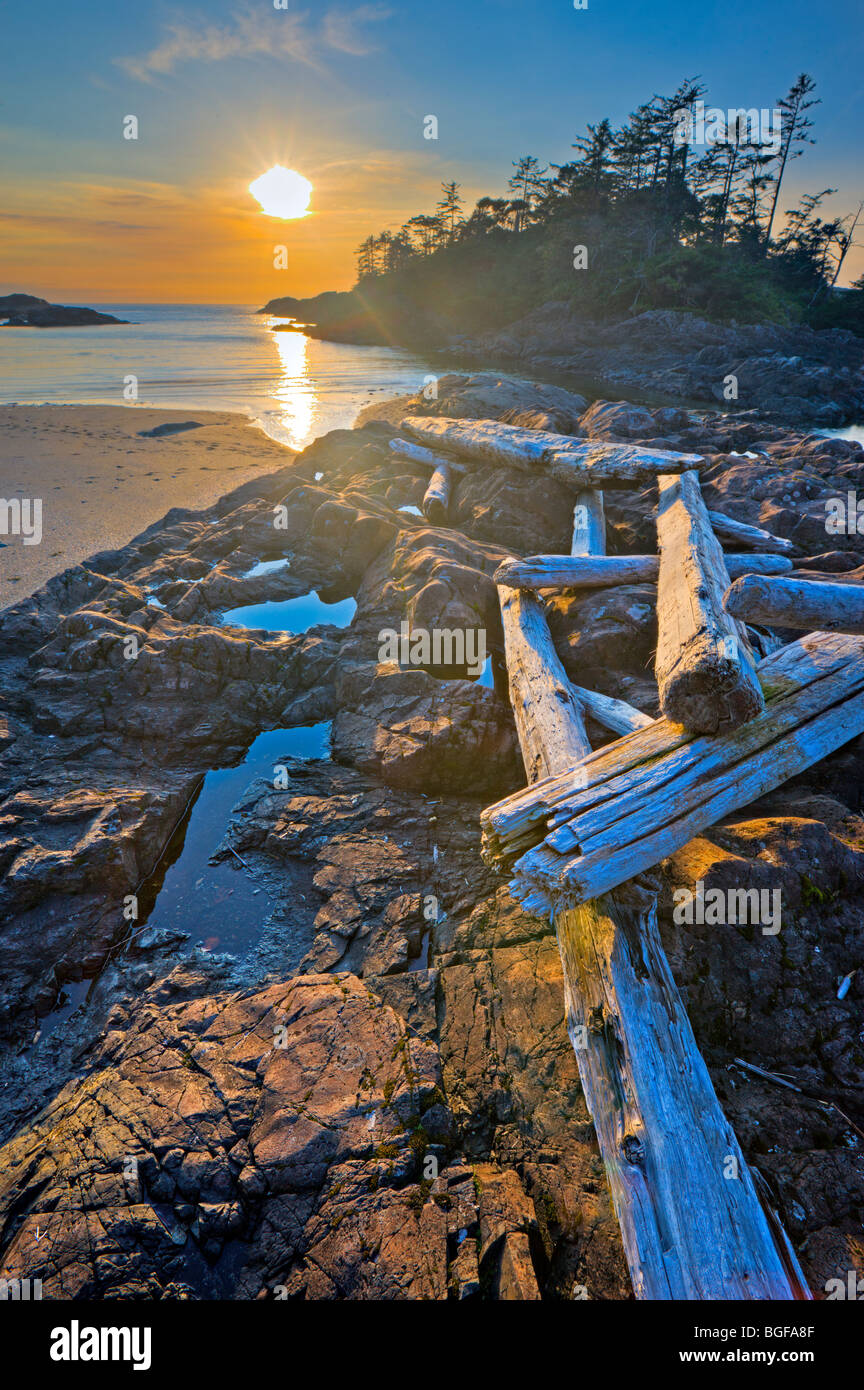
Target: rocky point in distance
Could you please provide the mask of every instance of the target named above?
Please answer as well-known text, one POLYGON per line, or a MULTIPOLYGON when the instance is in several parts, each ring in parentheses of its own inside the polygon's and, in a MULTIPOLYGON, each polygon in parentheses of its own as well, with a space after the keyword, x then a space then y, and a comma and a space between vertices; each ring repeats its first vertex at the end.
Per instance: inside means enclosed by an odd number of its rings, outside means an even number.
POLYGON ((58 305, 38 297, 22 293, 14 293, 6 296, 0 296, 0 326, 62 327, 107 324, 121 324, 129 322, 87 307, 58 305))
POLYGON ((753 418, 796 427, 836 428, 864 417, 864 340, 844 328, 815 329, 805 324, 716 322, 679 310, 651 309, 625 319, 600 321, 583 317, 566 301, 548 301, 502 329, 474 335, 459 333, 445 320, 436 323, 413 316, 405 320, 371 311, 357 292, 327 292, 309 299, 273 298, 258 312, 300 319, 307 334, 320 339, 357 344, 381 344, 447 353, 456 365, 500 363, 598 395, 693 406, 750 411, 753 418), (734 378, 737 396, 730 396, 729 378, 734 378))

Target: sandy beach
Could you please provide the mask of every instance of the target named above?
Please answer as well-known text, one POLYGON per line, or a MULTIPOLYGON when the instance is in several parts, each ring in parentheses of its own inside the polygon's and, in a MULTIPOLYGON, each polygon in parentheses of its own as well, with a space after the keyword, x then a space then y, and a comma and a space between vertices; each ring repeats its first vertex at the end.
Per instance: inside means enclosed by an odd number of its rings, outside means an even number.
MULTIPOLYGON (((103 549, 121 547, 173 507, 202 508, 248 480, 286 465, 292 453, 266 436, 245 417, 234 413, 130 407, 50 406, 0 406, 0 499, 21 501, 41 499, 41 541, 27 545, 21 534, 0 534, 0 609, 38 590, 53 575, 103 549), (195 422, 194 428, 170 429, 195 422), (149 433, 169 426, 164 434, 149 433)), ((0 528, 6 528, 6 508, 0 514, 0 528)))

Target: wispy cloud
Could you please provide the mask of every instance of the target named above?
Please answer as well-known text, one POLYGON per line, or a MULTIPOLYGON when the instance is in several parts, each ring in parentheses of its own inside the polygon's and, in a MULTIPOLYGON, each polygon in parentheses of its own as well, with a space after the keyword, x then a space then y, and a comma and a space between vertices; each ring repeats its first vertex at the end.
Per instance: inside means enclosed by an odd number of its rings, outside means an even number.
POLYGON ((291 14, 282 10, 243 10, 236 13, 224 24, 213 24, 203 19, 196 23, 187 19, 168 22, 164 36, 156 46, 142 55, 116 59, 117 63, 134 78, 145 81, 172 73, 180 65, 192 62, 219 62, 234 58, 251 58, 262 55, 287 57, 301 63, 314 64, 318 51, 328 48, 359 56, 370 51, 373 46, 362 32, 363 26, 385 20, 391 12, 382 5, 372 4, 344 10, 328 10, 317 29, 306 13, 291 14))
POLYGON ((322 37, 325 44, 330 47, 355 56, 362 56, 372 50, 374 46, 361 31, 361 26, 382 21, 388 18, 392 12, 384 6, 376 5, 363 5, 353 10, 330 11, 325 14, 322 27, 322 37))

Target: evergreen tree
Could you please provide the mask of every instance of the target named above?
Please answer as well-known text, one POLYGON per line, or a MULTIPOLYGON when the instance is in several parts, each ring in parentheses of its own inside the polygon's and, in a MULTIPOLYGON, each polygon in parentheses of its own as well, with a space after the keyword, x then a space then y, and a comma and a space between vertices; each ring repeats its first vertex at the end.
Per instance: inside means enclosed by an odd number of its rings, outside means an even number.
POLYGON ((781 142, 777 158, 778 164, 764 244, 766 255, 770 247, 770 242, 782 184, 788 163, 802 154, 804 145, 815 143, 809 133, 812 128, 812 122, 806 113, 821 100, 811 97, 816 85, 813 79, 805 73, 800 75, 784 98, 779 99, 778 106, 781 112, 781 142))
POLYGON ((446 239, 451 242, 455 237, 457 228, 461 221, 463 203, 459 193, 460 185, 455 182, 441 184, 443 196, 437 205, 436 210, 442 226, 446 233, 446 239))

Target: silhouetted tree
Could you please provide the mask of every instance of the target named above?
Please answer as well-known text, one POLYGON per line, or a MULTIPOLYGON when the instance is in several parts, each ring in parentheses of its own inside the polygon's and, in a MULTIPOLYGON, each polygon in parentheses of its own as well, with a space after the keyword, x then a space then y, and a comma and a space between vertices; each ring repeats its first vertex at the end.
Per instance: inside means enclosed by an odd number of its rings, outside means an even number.
POLYGON ((781 143, 777 158, 779 163, 774 183, 774 189, 766 231, 764 244, 766 255, 769 248, 781 188, 788 162, 801 156, 804 145, 816 143, 809 133, 813 125, 806 113, 821 100, 811 97, 816 85, 810 76, 803 72, 797 79, 785 97, 778 100, 778 106, 781 112, 781 143))
POLYGON ((461 220, 463 203, 459 193, 460 185, 455 182, 441 184, 443 196, 437 205, 436 210, 441 223, 447 234, 447 240, 452 241, 455 236, 456 230, 461 220))

